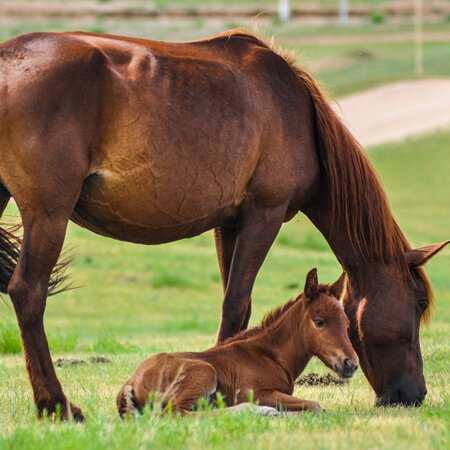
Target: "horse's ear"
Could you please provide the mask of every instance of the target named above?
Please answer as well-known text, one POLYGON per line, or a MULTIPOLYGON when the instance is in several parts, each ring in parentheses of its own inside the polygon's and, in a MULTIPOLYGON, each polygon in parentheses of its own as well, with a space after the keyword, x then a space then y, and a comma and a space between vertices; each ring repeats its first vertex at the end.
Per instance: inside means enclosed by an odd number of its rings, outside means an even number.
POLYGON ((317 268, 313 268, 307 275, 305 284, 304 291, 306 297, 311 300, 316 296, 318 289, 318 285, 317 268))
POLYGON ((416 249, 407 250, 405 253, 406 260, 409 265, 420 266, 424 264, 432 257, 445 247, 450 241, 448 240, 438 244, 434 244, 426 246, 421 247, 416 249))
POLYGON ((335 282, 329 286, 329 292, 341 302, 346 292, 347 284, 347 276, 346 272, 343 272, 339 279, 335 282))

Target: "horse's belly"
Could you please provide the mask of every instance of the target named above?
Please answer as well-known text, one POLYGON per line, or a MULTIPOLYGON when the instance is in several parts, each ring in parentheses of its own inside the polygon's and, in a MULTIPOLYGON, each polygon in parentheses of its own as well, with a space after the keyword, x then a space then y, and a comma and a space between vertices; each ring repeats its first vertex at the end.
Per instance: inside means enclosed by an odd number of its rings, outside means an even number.
POLYGON ((244 196, 235 194, 231 188, 227 190, 216 184, 204 173, 201 182, 194 180, 189 183, 172 179, 157 183, 153 177, 131 176, 124 177, 109 174, 103 171, 92 175, 84 182, 80 196, 71 219, 76 223, 96 233, 117 239, 146 244, 156 244, 173 241, 197 235, 216 226, 224 224, 234 216, 237 208, 244 196))

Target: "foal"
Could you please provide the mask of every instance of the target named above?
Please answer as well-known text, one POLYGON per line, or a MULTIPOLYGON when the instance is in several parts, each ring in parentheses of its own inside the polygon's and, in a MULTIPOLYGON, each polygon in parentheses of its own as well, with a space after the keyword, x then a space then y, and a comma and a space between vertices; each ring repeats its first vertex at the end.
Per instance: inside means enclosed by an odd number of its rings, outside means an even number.
POLYGON ((338 299, 342 298, 346 287, 346 277, 344 273, 333 285, 318 284, 317 270, 313 269, 308 273, 303 294, 266 315, 260 326, 240 333, 220 345, 202 352, 159 353, 144 361, 121 389, 116 400, 120 416, 140 412, 151 396, 165 411, 171 410, 186 415, 203 398, 211 401, 217 392, 221 393, 228 407, 247 402, 252 391, 254 400, 261 405, 291 411, 320 411, 320 406, 317 402, 299 399, 292 396, 295 381, 314 354, 343 378, 350 378, 358 366, 358 358, 347 336, 348 320, 338 299))

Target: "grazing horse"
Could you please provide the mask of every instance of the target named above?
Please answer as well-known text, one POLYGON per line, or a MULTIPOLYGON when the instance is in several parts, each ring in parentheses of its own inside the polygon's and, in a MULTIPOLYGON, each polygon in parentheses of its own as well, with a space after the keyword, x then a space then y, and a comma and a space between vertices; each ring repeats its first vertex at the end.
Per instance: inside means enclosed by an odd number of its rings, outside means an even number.
POLYGON ((275 407, 289 411, 320 411, 320 406, 317 402, 298 399, 292 395, 295 381, 313 356, 317 356, 325 364, 344 378, 351 378, 358 366, 358 359, 347 334, 349 321, 339 301, 345 292, 346 277, 345 273, 332 285, 318 285, 317 270, 313 269, 307 274, 304 293, 268 314, 263 320, 260 326, 246 331, 242 331, 222 344, 202 352, 163 353, 152 356, 143 362, 121 389, 116 400, 120 416, 138 413, 150 399, 167 411, 178 412, 185 416, 203 398, 210 402, 220 393, 228 407, 248 401, 250 392, 256 402, 263 406, 275 407))
POLYGON ((358 353, 363 370, 376 393, 379 404, 421 404, 426 392, 419 341, 419 322, 429 314, 432 299, 430 286, 420 266, 444 246, 445 242, 413 251, 393 218, 379 179, 362 149, 334 113, 314 80, 302 69, 256 37, 243 32, 230 32, 205 40, 188 43, 168 43, 93 33, 66 32, 62 33, 35 33, 19 36, 0 45, 0 212, 12 196, 16 202, 23 222, 23 240, 20 250, 8 231, 0 231, 0 290, 10 294, 20 328, 26 364, 38 413, 55 411, 58 404, 63 418, 73 415, 76 420, 84 420, 80 409, 67 400, 54 370, 43 325, 48 287, 58 282, 51 277, 61 251, 69 219, 100 235, 141 244, 156 244, 188 238, 214 228, 224 296, 218 343, 246 328, 251 313, 251 294, 255 278, 281 226, 302 210, 322 233, 349 277, 349 294, 344 305, 351 323, 350 336, 358 353))

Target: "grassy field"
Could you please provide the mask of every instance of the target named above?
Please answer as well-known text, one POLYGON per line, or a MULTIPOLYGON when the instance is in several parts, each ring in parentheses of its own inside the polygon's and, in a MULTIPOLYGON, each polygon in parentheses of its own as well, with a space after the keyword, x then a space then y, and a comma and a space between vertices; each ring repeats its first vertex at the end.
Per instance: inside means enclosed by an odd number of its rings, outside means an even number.
MULTIPOLYGON (((82 407, 87 419, 86 425, 39 423, 35 418, 32 396, 25 370, 14 313, 8 297, 0 306, 0 448, 189 448, 201 446, 207 448, 387 448, 450 448, 449 358, 450 290, 449 282, 450 250, 445 250, 427 264, 427 272, 435 289, 436 307, 430 326, 421 332, 424 369, 429 391, 424 407, 417 409, 377 409, 372 406, 373 393, 360 370, 347 386, 299 387, 294 394, 303 398, 319 401, 327 411, 326 415, 276 419, 254 417, 250 415, 205 417, 182 420, 148 414, 135 422, 123 423, 117 416, 114 399, 120 386, 140 362, 151 353, 176 350, 201 350, 213 344, 221 310, 221 285, 211 232, 194 239, 155 247, 132 245, 102 238, 70 224, 66 241, 78 256, 71 267, 73 283, 79 288, 49 299, 45 319, 53 358, 74 358, 85 363, 56 369, 69 398, 82 407), (106 356, 110 363, 91 363, 92 356, 106 356)), ((409 33, 412 29, 409 23, 400 25, 363 23, 344 30, 334 25, 308 26, 268 24, 262 31, 297 52, 301 62, 310 68, 335 96, 342 95, 390 81, 414 77, 413 42, 358 42, 358 36, 409 33), (333 45, 333 38, 351 36, 351 42, 333 45), (309 39, 328 37, 330 42, 314 43, 309 39)), ((450 170, 449 146, 450 132, 442 132, 425 138, 371 148, 369 153, 384 183, 396 218, 413 246, 446 240, 450 229, 448 174, 450 170)), ((269 309, 297 294, 303 286, 305 274, 311 267, 318 267, 320 281, 332 282, 340 275, 340 268, 324 240, 304 216, 300 215, 284 226, 259 275, 254 291, 254 306, 251 324, 255 325, 269 309)), ((172 22, 103 20, 13 20, 0 18, 0 41, 27 31, 79 29, 139 36, 157 39, 184 40, 202 37, 244 24, 193 19, 172 22)), ((425 76, 450 76, 450 46, 444 42, 424 43, 425 76)), ((440 33, 446 30, 448 23, 426 24, 426 33, 440 33)), ((326 372, 326 368, 314 359, 305 371, 326 372)))
MULTIPOLYGON (((422 331, 422 347, 429 394, 422 409, 377 409, 372 406, 372 392, 360 370, 347 387, 298 387, 295 395, 321 402, 328 414, 317 416, 305 415, 300 418, 260 418, 245 414, 241 416, 202 417, 183 420, 148 414, 136 422, 122 423, 116 414, 114 400, 119 387, 145 357, 154 352, 177 350, 200 350, 212 345, 220 313, 221 289, 211 232, 194 239, 150 248, 108 240, 70 225, 67 240, 79 255, 72 267, 74 284, 84 286, 50 299, 47 306, 46 325, 54 358, 75 358, 86 363, 57 369, 68 396, 83 408, 87 418, 86 425, 40 423, 35 419, 31 393, 21 356, 7 351, 17 351, 18 333, 9 299, 1 306, 0 331, 0 448, 121 448, 166 447, 271 448, 283 446, 289 448, 448 448, 450 403, 448 393, 450 294, 448 276, 450 253, 447 249, 426 266, 436 294, 436 310, 431 325, 422 331), (90 357, 107 356, 109 363, 91 363, 90 357)), ((370 155, 384 182, 396 217, 414 246, 447 239, 450 226, 446 177, 450 169, 449 158, 444 156, 450 137, 448 131, 401 144, 379 146, 370 150, 370 155)), ((320 234, 300 215, 283 228, 258 278, 254 293, 253 325, 272 307, 283 302, 300 291, 307 270, 314 266, 319 267, 319 279, 328 282, 337 278, 341 270, 320 234)), ((325 368, 315 359, 305 371, 325 372, 325 368)))

